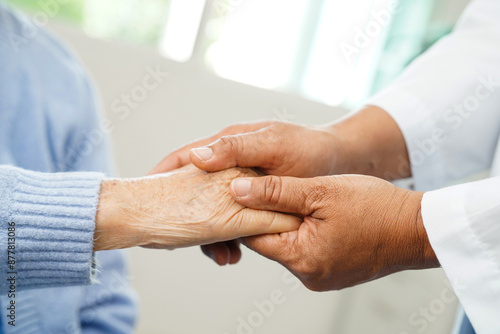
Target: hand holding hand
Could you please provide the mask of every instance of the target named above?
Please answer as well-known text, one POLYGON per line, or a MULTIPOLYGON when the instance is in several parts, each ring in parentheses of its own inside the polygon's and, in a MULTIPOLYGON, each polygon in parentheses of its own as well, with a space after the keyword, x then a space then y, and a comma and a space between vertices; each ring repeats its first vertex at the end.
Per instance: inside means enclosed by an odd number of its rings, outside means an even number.
MULTIPOLYGON (((232 125, 212 137, 195 142, 172 153, 162 160, 149 174, 168 172, 192 162, 198 167, 204 170, 213 172, 236 166, 245 167, 255 167, 268 174, 297 176, 298 177, 309 177, 342 172, 346 167, 341 164, 350 160, 343 156, 342 142, 339 136, 328 127, 309 127, 274 121, 232 125)), ((234 240, 225 242, 202 246, 202 251, 220 265, 231 264, 238 262, 241 256, 238 240, 234 240)))
POLYGON ((428 239, 420 214, 420 204, 423 193, 413 192, 398 188, 386 181, 372 177, 355 175, 338 176, 303 179, 272 176, 238 179, 232 182, 232 192, 239 203, 253 209, 279 211, 303 216, 304 220, 299 229, 291 232, 244 238, 244 243, 257 252, 284 265, 303 282, 306 287, 316 291, 333 290, 340 289, 376 279, 401 270, 431 268, 439 265, 428 239))
POLYGON ((234 239, 243 236, 267 233, 276 233, 297 229, 301 221, 297 218, 283 214, 249 209, 235 202, 229 192, 230 182, 238 176, 257 176, 257 172, 247 169, 232 169, 216 173, 207 173, 192 166, 188 166, 170 173, 150 177, 126 180, 115 179, 103 182, 96 224, 94 250, 123 248, 137 246, 172 249, 182 247, 205 244, 234 239))

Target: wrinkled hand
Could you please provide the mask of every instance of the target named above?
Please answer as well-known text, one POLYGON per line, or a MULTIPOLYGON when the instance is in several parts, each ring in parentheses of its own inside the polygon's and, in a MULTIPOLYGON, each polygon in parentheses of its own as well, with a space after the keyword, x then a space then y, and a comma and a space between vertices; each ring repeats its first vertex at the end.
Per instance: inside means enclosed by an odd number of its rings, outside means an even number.
MULTIPOLYGON (((150 174, 167 172, 185 165, 191 162, 201 169, 208 171, 218 171, 235 166, 244 167, 255 167, 267 174, 306 177, 325 175, 343 172, 346 168, 343 163, 348 162, 347 158, 342 156, 342 142, 340 138, 330 127, 309 127, 274 121, 263 122, 243 124, 231 126, 209 138, 201 140, 186 146, 170 154, 152 170, 150 174)), ((212 258, 220 265, 239 262, 241 255, 237 240, 202 247, 203 252, 212 258)))
POLYGON ((247 169, 235 168, 216 173, 207 173, 192 166, 187 166, 171 173, 136 179, 126 180, 115 179, 103 182, 98 212, 96 221, 95 250, 113 249, 139 246, 170 249, 211 243, 234 239, 239 237, 266 233, 276 233, 298 229, 301 219, 283 214, 245 208, 234 200, 229 193, 230 182, 238 176, 257 176, 257 172, 247 169))
POLYGON ((232 192, 239 203, 253 209, 268 210, 291 213, 304 217, 304 221, 298 230, 286 233, 243 238, 244 244, 259 253, 282 264, 295 275, 311 290, 320 291, 340 289, 376 279, 401 270, 435 267, 439 265, 427 237, 420 213, 420 204, 423 194, 398 188, 386 181, 372 177, 355 175, 336 176, 302 179, 272 176, 238 179, 232 182, 232 192))

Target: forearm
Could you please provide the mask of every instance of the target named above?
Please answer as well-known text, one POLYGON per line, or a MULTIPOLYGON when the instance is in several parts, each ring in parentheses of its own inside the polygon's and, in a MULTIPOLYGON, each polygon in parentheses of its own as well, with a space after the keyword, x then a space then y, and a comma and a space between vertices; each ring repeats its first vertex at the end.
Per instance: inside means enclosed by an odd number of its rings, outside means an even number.
POLYGON ((411 171, 406 143, 402 133, 399 127, 390 115, 382 109, 375 106, 366 106, 366 107, 342 120, 334 123, 328 126, 331 131, 337 134, 342 143, 341 147, 343 151, 343 166, 341 169, 342 173, 349 174, 361 174, 375 176, 389 180, 393 180, 411 176, 411 171))

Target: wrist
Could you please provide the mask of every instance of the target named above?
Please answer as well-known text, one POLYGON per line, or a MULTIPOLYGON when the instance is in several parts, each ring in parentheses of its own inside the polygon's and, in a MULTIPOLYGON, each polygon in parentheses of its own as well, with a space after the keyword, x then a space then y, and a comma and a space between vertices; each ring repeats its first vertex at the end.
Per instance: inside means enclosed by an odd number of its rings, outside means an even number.
POLYGON ((366 131, 362 129, 361 122, 357 121, 358 115, 353 118, 349 117, 329 126, 330 132, 337 138, 338 144, 338 149, 335 156, 338 160, 333 174, 355 174, 376 176, 377 173, 379 157, 375 156, 370 148, 370 144, 366 137, 366 131))
POLYGON ((334 126, 328 125, 329 126, 310 127, 315 133, 312 144, 312 151, 316 146, 318 151, 314 156, 318 158, 310 163, 318 170, 307 177, 324 176, 331 175, 348 174, 348 169, 349 157, 347 153, 345 139, 338 132, 334 126))
POLYGON ((329 126, 332 132, 336 133, 340 140, 341 153, 344 158, 342 173, 370 175, 389 180, 399 179, 411 176, 411 172, 406 144, 402 133, 399 127, 390 115, 382 109, 374 106, 367 106, 359 111, 329 126))
POLYGON ((341 174, 354 174, 371 175, 369 172, 372 168, 369 161, 363 161, 367 158, 362 156, 358 143, 360 137, 354 132, 343 122, 340 122, 329 126, 329 130, 334 137, 337 143, 336 148, 335 146, 336 151, 332 153, 335 164, 333 165, 334 169, 332 170, 330 175, 341 174))
POLYGON ((118 179, 108 179, 102 181, 96 217, 94 237, 94 251, 127 248, 137 246, 141 244, 142 233, 134 230, 135 225, 131 220, 130 207, 134 205, 134 193, 130 186, 125 181, 118 179))
POLYGON ((402 202, 401 208, 398 217, 398 226, 405 227, 400 230, 403 232, 400 239, 402 241, 398 247, 394 252, 400 255, 398 265, 405 269, 425 269, 438 267, 439 263, 430 243, 423 221, 421 211, 421 204, 424 193, 404 190, 407 194, 405 199, 402 202))
POLYGON ((439 267, 440 265, 436 255, 430 243, 423 221, 421 206, 422 201, 424 192, 412 192, 415 199, 415 213, 413 221, 416 232, 417 237, 416 238, 415 243, 420 249, 417 259, 416 263, 417 269, 423 269, 439 267))

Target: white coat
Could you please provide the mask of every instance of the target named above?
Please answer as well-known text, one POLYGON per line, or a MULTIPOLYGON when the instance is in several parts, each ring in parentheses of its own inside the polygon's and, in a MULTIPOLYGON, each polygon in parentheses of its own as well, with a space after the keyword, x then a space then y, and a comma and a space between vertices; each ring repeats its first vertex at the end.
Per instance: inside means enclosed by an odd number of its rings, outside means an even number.
POLYGON ((478 334, 500 333, 500 89, 500 0, 475 0, 467 8, 452 33, 435 44, 431 49, 414 61, 390 87, 371 99, 368 103, 383 108, 393 117, 403 132, 408 147, 416 190, 427 191, 422 202, 422 216, 432 246, 458 297, 478 334), (480 181, 446 187, 478 175, 483 175, 490 178, 480 181))

